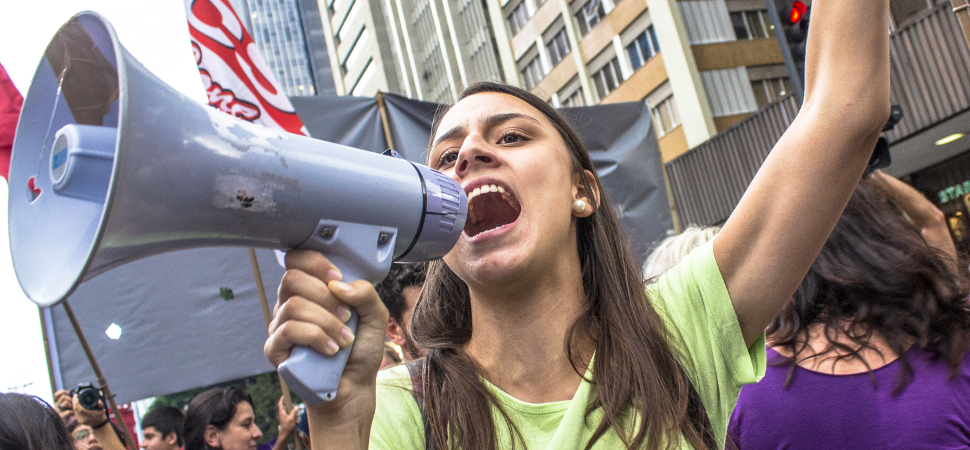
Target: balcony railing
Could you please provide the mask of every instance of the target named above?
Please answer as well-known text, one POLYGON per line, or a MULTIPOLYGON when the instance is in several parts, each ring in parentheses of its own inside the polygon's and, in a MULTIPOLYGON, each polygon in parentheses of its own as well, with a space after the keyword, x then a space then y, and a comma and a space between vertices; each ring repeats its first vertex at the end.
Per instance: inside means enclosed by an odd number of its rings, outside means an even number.
POLYGON ((904 118, 888 136, 893 142, 905 139, 965 110, 970 109, 970 85, 965 81, 970 74, 970 51, 964 38, 958 20, 950 7, 950 2, 945 2, 928 11, 925 15, 894 31, 891 42, 891 102, 903 106, 904 118))
MULTIPOLYGON (((970 84, 964 81, 970 74, 970 50, 965 42, 957 19, 946 2, 929 10, 921 17, 894 31, 891 38, 891 102, 903 106, 904 118, 888 136, 892 142, 901 141, 970 108, 970 84)), ((799 106, 791 95, 782 98, 697 147, 667 163, 666 168, 676 209, 683 227, 689 224, 708 225, 720 223, 727 219, 771 149, 795 117, 799 106)))
POLYGON ((794 119, 799 107, 794 96, 789 94, 695 148, 666 164, 666 170, 681 225, 710 225, 723 222, 734 209, 748 185, 774 145, 794 119))

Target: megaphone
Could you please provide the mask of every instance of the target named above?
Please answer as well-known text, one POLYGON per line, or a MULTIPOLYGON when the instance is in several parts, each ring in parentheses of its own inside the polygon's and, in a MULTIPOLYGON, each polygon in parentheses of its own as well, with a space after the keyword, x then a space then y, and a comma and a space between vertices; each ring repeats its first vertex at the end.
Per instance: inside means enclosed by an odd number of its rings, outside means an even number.
MULTIPOLYGON (((257 126, 188 99, 156 78, 121 46, 111 25, 97 13, 83 12, 70 19, 52 39, 36 72, 24 102, 14 142, 9 175, 9 235, 14 268, 25 295, 42 307, 65 300, 81 282, 129 261, 164 252, 197 247, 240 246, 282 249, 307 248, 321 251, 343 272, 345 281, 364 279, 377 283, 386 275, 392 261, 425 261, 441 257, 453 247, 464 227, 468 201, 461 187, 445 175, 417 163, 257 126)), ((329 358, 299 346, 279 370, 291 388, 306 401, 316 404, 332 399, 351 348, 329 358)), ((356 311, 347 325, 356 330, 356 311)))

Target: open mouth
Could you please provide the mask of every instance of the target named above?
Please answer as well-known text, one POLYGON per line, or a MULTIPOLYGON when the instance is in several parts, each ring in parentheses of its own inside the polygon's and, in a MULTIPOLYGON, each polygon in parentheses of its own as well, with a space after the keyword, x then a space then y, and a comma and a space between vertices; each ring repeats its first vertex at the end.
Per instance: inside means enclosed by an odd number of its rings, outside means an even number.
POLYGON ((521 211, 521 207, 512 193, 507 191, 503 186, 493 184, 478 186, 468 194, 468 218, 463 232, 469 236, 475 236, 485 232, 500 228, 516 221, 521 211))

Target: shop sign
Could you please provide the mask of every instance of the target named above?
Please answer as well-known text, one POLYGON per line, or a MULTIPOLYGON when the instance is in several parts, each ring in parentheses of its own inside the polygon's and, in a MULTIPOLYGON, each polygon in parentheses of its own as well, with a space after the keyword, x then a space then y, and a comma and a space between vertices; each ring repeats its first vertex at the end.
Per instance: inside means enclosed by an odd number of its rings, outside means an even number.
POLYGON ((938 195, 941 204, 944 203, 961 198, 970 193, 970 179, 959 184, 951 186, 939 191, 938 195))

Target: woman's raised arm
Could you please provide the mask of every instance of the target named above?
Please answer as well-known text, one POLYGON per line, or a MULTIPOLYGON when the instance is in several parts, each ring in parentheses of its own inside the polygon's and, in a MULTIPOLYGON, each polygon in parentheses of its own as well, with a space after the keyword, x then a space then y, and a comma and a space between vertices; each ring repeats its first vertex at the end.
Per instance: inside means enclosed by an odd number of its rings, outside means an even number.
POLYGON ((889 0, 814 0, 807 48, 804 101, 797 117, 773 149, 714 243, 715 256, 733 302, 746 343, 752 344, 793 293, 810 267, 841 214, 871 155, 879 135, 889 116, 889 0))

